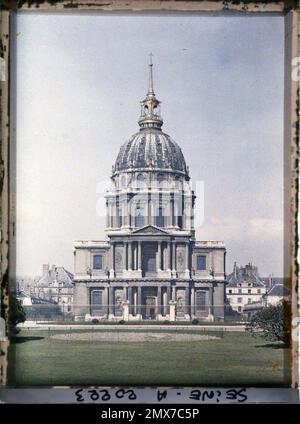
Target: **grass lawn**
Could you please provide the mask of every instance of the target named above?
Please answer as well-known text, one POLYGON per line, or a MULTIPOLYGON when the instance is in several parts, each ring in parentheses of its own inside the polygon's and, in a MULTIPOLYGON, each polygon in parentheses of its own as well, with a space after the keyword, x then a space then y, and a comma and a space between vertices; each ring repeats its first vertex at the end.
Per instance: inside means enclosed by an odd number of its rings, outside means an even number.
POLYGON ((253 338, 248 333, 226 332, 223 338, 217 340, 185 342, 174 341, 152 342, 106 342, 100 341, 60 340, 49 338, 47 331, 34 331, 22 330, 14 341, 11 341, 9 379, 11 386, 103 385, 162 385, 257 386, 281 386, 290 385, 287 370, 288 363, 287 359, 288 351, 278 343, 267 342, 261 338, 253 338))

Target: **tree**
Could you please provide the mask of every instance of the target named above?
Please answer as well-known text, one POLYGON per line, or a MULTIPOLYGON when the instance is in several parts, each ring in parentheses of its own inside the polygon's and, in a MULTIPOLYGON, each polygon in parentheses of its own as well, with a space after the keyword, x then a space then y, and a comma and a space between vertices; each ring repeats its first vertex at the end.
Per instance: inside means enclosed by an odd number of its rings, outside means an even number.
POLYGON ((291 326, 291 307, 290 303, 286 301, 283 301, 276 305, 272 305, 265 307, 259 311, 254 314, 247 326, 246 329, 248 331, 253 335, 257 334, 262 336, 266 339, 272 341, 280 341, 284 342, 288 346, 290 346, 291 326))
POLYGON ((9 320, 8 325, 9 323, 9 329, 10 333, 14 334, 18 332, 17 327, 16 329, 17 324, 25 321, 26 319, 26 315, 24 310, 21 304, 14 294, 10 294, 9 301, 9 320))

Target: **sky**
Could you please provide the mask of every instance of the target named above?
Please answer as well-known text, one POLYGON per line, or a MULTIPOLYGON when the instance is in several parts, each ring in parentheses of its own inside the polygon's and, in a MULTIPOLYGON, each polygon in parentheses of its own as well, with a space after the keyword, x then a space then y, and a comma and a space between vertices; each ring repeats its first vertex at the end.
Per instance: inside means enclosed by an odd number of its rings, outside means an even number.
POLYGON ((157 98, 162 101, 163 130, 179 144, 189 167, 193 186, 203 185, 205 193, 196 199, 196 216, 204 212, 204 222, 195 229, 199 240, 223 240, 227 248, 227 273, 231 272, 234 260, 240 265, 250 262, 258 266, 260 275, 283 276, 283 72, 284 34, 282 17, 211 17, 183 15, 54 14, 19 12, 15 24, 15 53, 12 59, 15 71, 16 99, 16 126, 17 276, 35 276, 41 274, 42 263, 57 264, 73 272, 73 241, 78 240, 105 240, 105 217, 99 215, 99 207, 102 203, 102 188, 108 186, 111 170, 121 145, 138 131, 139 103, 145 96, 147 88, 149 53, 153 53, 154 88, 157 98))

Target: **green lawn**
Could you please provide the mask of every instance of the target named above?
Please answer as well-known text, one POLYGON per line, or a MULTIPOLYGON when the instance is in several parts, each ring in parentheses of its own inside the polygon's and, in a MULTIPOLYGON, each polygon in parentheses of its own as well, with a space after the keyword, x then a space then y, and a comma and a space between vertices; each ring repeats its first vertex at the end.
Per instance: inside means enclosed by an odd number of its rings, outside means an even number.
POLYGON ((49 339, 47 331, 30 331, 22 330, 16 339, 11 342, 9 375, 10 385, 22 386, 85 385, 175 385, 244 386, 282 386, 290 384, 287 374, 287 358, 288 350, 283 348, 280 344, 267 342, 261 338, 254 338, 246 333, 224 333, 224 337, 218 340, 190 342, 149 342, 145 343, 131 342, 72 341, 49 339))

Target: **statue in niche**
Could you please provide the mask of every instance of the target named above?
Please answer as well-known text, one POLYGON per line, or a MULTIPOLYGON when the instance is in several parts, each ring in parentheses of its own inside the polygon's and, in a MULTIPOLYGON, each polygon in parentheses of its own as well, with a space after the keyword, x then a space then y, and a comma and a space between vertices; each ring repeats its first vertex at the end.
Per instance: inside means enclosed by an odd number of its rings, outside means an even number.
POLYGON ((116 255, 115 259, 116 263, 116 267, 119 268, 121 267, 122 263, 122 256, 120 252, 117 252, 116 255))
POLYGON ((177 300, 177 311, 179 312, 183 312, 184 310, 184 300, 182 296, 179 296, 177 300))
POLYGON ((179 269, 183 269, 184 265, 184 258, 182 252, 180 252, 179 251, 177 260, 178 262, 178 267, 179 269))
POLYGON ((117 294, 115 298, 115 313, 118 317, 119 316, 122 314, 122 301, 123 299, 121 295, 119 294, 117 294))

